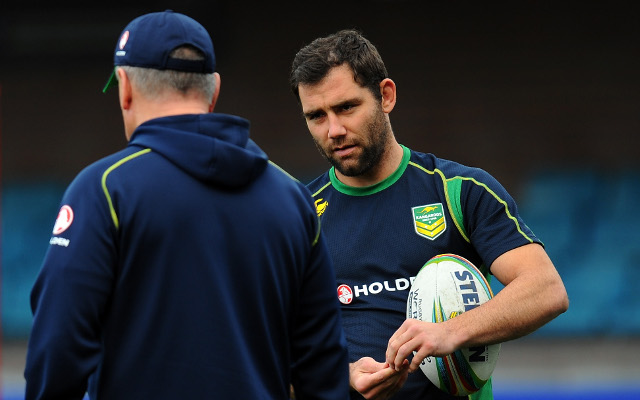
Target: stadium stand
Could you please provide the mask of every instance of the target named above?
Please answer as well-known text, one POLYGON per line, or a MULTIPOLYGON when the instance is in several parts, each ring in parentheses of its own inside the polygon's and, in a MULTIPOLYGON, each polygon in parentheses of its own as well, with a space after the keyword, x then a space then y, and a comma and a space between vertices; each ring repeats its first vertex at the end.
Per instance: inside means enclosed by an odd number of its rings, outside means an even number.
MULTIPOLYGON (((627 384, 621 386, 619 381, 633 382, 633 353, 638 345, 634 338, 640 334, 640 301, 635 284, 640 278, 640 271, 636 260, 640 259, 640 209, 637 205, 640 197, 640 171, 617 173, 601 173, 597 171, 557 169, 538 172, 527 180, 517 198, 521 213, 534 232, 541 238, 563 278, 570 297, 571 305, 568 311, 526 339, 505 344, 505 354, 496 375, 496 400, 545 398, 556 400, 582 399, 587 400, 637 398, 640 391, 636 383, 632 391, 627 384), (565 365, 558 361, 552 374, 564 382, 576 374, 576 368, 583 368, 585 377, 594 372, 602 382, 591 382, 591 386, 583 387, 583 383, 564 383, 559 387, 553 387, 555 380, 544 374, 548 367, 544 360, 534 363, 539 345, 559 347, 551 351, 560 354, 575 351, 566 343, 574 343, 579 347, 600 349, 617 362, 628 357, 627 362, 613 372, 614 377, 603 378, 603 371, 592 372, 584 360, 565 365), (524 396, 519 383, 523 375, 536 383, 536 389, 526 390, 529 397, 524 396), (523 365, 522 357, 529 357, 523 365)), ((51 182, 5 183, 2 189, 2 249, 1 302, 3 339, 10 347, 4 347, 1 398, 9 400, 22 398, 23 383, 22 372, 26 342, 31 324, 29 294, 45 252, 65 184, 51 182)), ((492 283, 495 293, 502 288, 495 278, 492 283)))
POLYGON ((548 252, 563 278, 570 298, 570 310, 538 331, 536 336, 561 335, 621 335, 626 336, 640 334, 640 301, 634 293, 633 283, 640 275, 636 260, 640 257, 640 210, 637 206, 637 200, 640 193, 640 176, 639 172, 608 173, 586 170, 541 171, 532 177, 525 186, 520 204, 520 212, 534 232, 543 240, 548 252))
MULTIPOLYGON (((531 176, 523 187, 522 194, 518 199, 520 212, 532 229, 544 242, 548 252, 563 278, 571 300, 570 310, 535 333, 536 336, 580 336, 599 335, 628 336, 640 334, 640 301, 633 283, 640 281, 640 269, 637 265, 640 255, 640 208, 637 203, 640 196, 640 171, 632 171, 616 174, 581 169, 543 170, 531 176)), ((32 321, 27 298, 45 252, 51 229, 64 188, 62 183, 31 183, 5 184, 2 193, 2 323, 4 338, 19 339, 27 336, 32 321)), ((492 284, 496 293, 501 286, 495 279, 492 284)))

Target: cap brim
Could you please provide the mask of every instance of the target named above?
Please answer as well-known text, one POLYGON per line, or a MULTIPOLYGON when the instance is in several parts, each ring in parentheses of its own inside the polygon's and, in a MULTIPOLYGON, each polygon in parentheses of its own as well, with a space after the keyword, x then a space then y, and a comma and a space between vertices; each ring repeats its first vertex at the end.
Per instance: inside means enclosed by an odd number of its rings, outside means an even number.
POLYGON ((108 89, 109 89, 114 86, 117 86, 116 70, 115 66, 110 76, 103 89, 102 90, 103 93, 106 93, 108 89))

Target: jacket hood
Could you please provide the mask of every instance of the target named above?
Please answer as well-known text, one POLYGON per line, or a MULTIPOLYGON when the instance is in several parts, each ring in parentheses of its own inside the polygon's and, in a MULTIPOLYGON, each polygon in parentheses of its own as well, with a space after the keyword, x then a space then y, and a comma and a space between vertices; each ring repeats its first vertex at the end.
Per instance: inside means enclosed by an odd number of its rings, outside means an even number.
POLYGON ((161 155, 192 176, 208 183, 234 187, 244 186, 256 179, 267 166, 268 157, 249 137, 249 121, 240 117, 223 114, 190 114, 157 118, 141 124, 134 132, 129 144, 148 148, 161 155))

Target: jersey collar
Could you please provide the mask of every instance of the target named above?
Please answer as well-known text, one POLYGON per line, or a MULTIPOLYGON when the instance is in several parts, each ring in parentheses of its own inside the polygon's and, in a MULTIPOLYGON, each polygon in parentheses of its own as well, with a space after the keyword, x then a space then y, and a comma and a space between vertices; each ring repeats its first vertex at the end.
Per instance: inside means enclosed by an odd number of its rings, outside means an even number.
POLYGON ((340 192, 352 196, 364 196, 374 194, 387 188, 394 184, 403 174, 407 167, 410 159, 410 150, 402 144, 401 146, 403 149, 403 157, 399 166, 390 176, 375 184, 363 187, 353 187, 345 184, 338 180, 335 173, 335 169, 333 166, 329 171, 329 176, 333 187, 340 192))

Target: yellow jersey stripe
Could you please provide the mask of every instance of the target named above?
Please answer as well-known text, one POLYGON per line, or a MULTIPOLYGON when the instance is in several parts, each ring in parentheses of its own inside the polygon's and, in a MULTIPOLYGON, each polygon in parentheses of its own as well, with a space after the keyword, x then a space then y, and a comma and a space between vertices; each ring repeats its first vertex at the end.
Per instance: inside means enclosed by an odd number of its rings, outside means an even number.
POLYGON ((109 206, 110 213, 116 229, 119 229, 119 222, 118 217, 113 206, 113 203, 107 187, 106 182, 108 175, 117 168, 127 162, 141 155, 151 152, 151 149, 148 148, 132 154, 120 160, 112 165, 103 173, 101 182, 103 190, 109 206))

